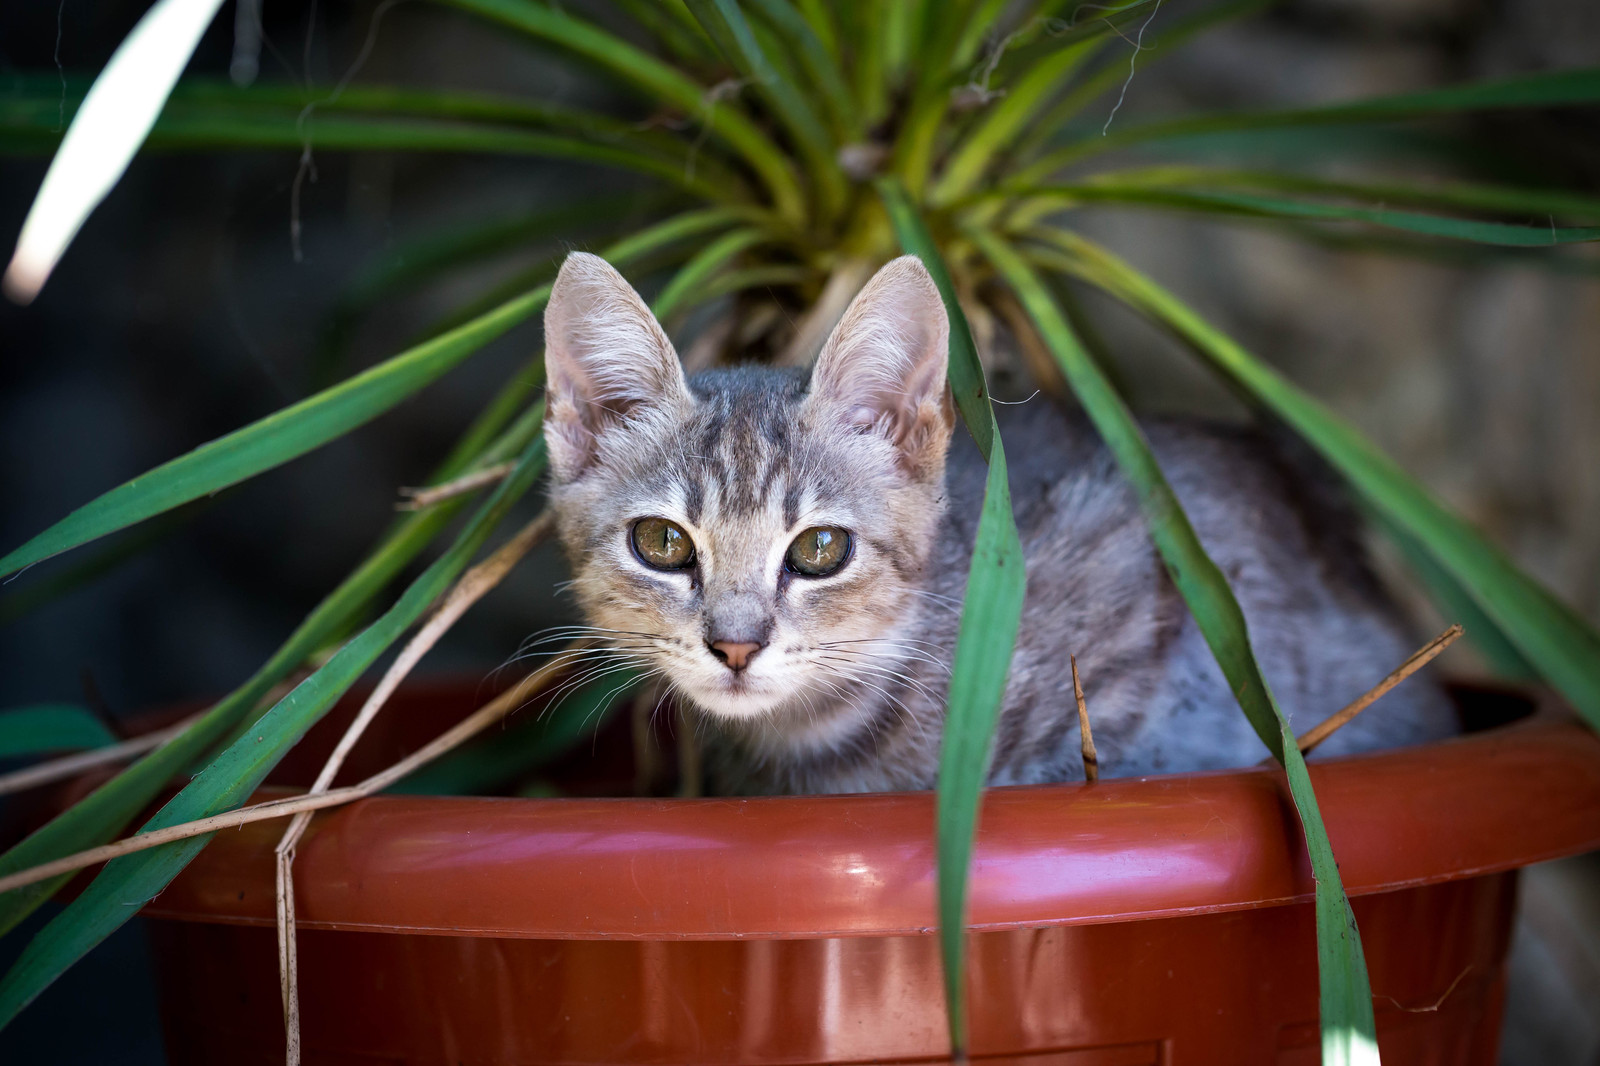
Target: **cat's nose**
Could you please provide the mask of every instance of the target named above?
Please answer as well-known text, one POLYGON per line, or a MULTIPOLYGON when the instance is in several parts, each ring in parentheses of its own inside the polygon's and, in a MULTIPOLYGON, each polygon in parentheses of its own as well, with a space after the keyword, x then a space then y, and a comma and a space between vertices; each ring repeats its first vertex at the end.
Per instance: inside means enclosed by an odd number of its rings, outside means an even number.
POLYGON ((712 654, 732 670, 736 672, 744 670, 750 661, 765 645, 760 643, 718 640, 707 642, 712 654))

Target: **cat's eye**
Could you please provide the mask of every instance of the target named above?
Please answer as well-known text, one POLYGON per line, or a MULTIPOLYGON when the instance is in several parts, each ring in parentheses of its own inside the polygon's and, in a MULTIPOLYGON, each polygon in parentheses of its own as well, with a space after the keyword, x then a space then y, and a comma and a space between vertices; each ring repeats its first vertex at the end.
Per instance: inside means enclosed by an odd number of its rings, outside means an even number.
POLYGON ((679 570, 691 566, 695 560, 694 544, 686 531, 676 524, 664 518, 652 517, 639 520, 634 524, 631 534, 631 543, 638 558, 648 566, 660 570, 679 570))
POLYGON ((826 576, 838 570, 850 558, 852 545, 850 534, 841 528, 831 527, 812 527, 801 533, 791 544, 786 555, 786 566, 791 572, 810 577, 826 576))

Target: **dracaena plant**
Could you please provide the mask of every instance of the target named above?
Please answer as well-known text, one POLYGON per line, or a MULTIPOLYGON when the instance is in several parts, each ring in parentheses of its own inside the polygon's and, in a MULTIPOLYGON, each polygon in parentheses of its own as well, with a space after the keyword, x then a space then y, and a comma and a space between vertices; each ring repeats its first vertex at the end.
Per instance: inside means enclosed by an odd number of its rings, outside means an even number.
MULTIPOLYGON (((939 901, 953 1049, 967 1044, 961 986, 966 875, 990 739, 1024 596, 1020 552, 1006 489, 1004 451, 964 309, 1000 320, 1021 345, 1048 356, 1138 492, 1154 541, 1264 744, 1283 762, 1314 870, 1325 1062, 1375 1061, 1374 1022, 1362 948, 1302 758, 1252 656, 1244 620, 1224 578, 1202 549, 1113 382, 1068 284, 1099 289, 1174 333, 1205 366, 1316 449, 1411 558, 1443 605, 1504 659, 1533 669, 1600 726, 1600 640, 1587 624, 1330 410, 1212 326, 1161 285, 1073 227, 1077 213, 1108 208, 1196 213, 1321 241, 1358 240, 1403 253, 1531 248, 1600 238, 1600 201, 1556 189, 1404 176, 1329 179, 1312 164, 1293 170, 1217 166, 1208 135, 1309 136, 1382 127, 1391 146, 1461 113, 1600 103, 1600 70, 1568 71, 1297 110, 1188 115, 1105 128, 1107 100, 1126 80, 1133 33, 1145 66, 1202 29, 1262 7, 1252 0, 1158 13, 1158 0, 1093 4, 1066 0, 621 0, 602 12, 534 0, 441 0, 444 6, 587 70, 634 102, 607 113, 547 101, 354 82, 323 92, 265 84, 245 89, 178 75, 221 0, 159 0, 83 98, 24 229, 6 286, 26 300, 138 147, 506 153, 623 170, 653 188, 655 219, 628 235, 608 231, 604 212, 560 209, 430 239, 354 281, 333 329, 335 337, 386 294, 542 241, 588 242, 624 271, 659 279, 653 309, 672 328, 709 303, 751 350, 784 358, 882 261, 903 250, 921 255, 939 284, 952 319, 950 378, 960 412, 991 466, 952 673, 938 800, 939 901), (790 340, 772 302, 817 311, 790 340)), ((461 495, 402 518, 258 671, 189 726, 0 858, 3 875, 112 839, 182 769, 205 766, 144 828, 169 826, 239 805, 292 745, 448 587, 542 470, 541 407, 526 400, 537 360, 488 402, 435 472, 439 482, 494 466, 511 469, 434 562, 395 597, 390 582, 445 532, 470 499, 461 495), (264 697, 308 663, 310 676, 281 699, 264 697)), ((423 343, 106 492, 0 559, 3 576, 282 464, 381 415, 544 307, 549 276, 535 273, 461 311, 423 343)), ((166 885, 206 843, 203 835, 119 858, 35 938, 0 984, 2 1022, 166 885)), ((0 99, 0 136, 15 149, 54 147, 60 92, 53 73, 0 99)), ((0 930, 12 928, 61 884, 61 878, 0 895, 0 930)), ((1374 175, 1358 137, 1325 138, 1374 175)), ((1557 248, 1528 253, 1587 270, 1594 261, 1557 248)))

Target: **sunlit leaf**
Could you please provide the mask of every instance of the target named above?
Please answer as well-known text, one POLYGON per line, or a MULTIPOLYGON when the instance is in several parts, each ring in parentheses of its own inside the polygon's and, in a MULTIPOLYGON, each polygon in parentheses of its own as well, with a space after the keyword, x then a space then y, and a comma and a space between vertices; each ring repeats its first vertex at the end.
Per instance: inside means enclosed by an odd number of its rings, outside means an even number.
POLYGON ((81 110, 75 115, 24 222, 17 246, 3 279, 4 290, 14 301, 31 302, 88 216, 116 184, 139 147, 222 0, 157 0, 122 42, 91 89, 81 110))

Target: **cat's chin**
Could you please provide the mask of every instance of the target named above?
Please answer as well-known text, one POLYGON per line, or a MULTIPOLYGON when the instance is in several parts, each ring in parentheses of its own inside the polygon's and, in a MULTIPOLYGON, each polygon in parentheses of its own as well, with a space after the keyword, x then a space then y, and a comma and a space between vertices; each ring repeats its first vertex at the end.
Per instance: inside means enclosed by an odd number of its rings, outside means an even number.
POLYGON ((745 684, 714 688, 697 687, 688 691, 689 697, 702 712, 710 716, 735 720, 746 720, 770 713, 785 701, 786 694, 778 690, 767 691, 765 686, 758 687, 745 684))

